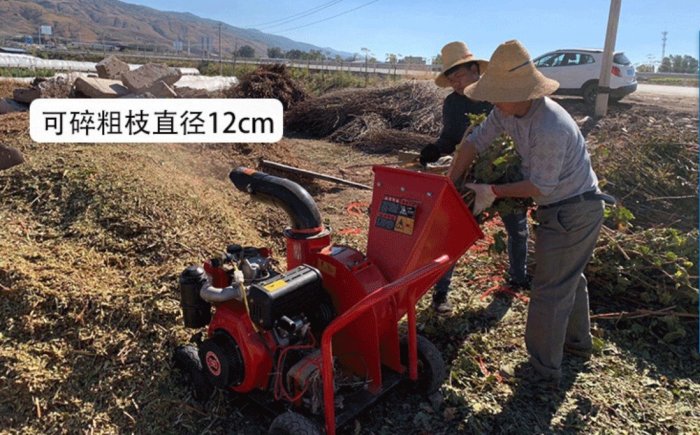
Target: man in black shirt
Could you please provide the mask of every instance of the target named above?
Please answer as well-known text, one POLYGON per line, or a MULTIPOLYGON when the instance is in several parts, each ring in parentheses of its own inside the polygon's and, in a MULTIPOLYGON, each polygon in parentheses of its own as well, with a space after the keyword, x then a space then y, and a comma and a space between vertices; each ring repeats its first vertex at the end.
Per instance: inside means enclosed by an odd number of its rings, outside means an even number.
MULTIPOLYGON (((439 87, 452 87, 453 92, 446 97, 443 106, 443 127, 439 138, 435 144, 428 145, 422 149, 420 159, 422 165, 437 161, 441 155, 446 155, 454 152, 456 145, 460 143, 469 124, 468 114, 488 114, 492 108, 491 103, 475 101, 464 95, 464 87, 477 82, 488 65, 487 61, 475 58, 464 42, 451 42, 443 47, 441 54, 443 65, 443 70, 434 81, 439 87)), ((508 236, 509 272, 509 285, 516 287, 529 287, 529 281, 526 270, 528 229, 525 210, 502 217, 508 236)), ((437 283, 433 295, 433 307, 440 315, 452 312, 452 306, 446 298, 454 269, 454 265, 437 283)))

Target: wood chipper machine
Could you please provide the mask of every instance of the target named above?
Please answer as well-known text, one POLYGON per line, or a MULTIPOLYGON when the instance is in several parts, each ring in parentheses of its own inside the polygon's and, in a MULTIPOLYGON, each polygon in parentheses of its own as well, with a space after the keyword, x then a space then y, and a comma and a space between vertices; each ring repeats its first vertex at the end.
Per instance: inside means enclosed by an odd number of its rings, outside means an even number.
POLYGON ((482 234, 474 218, 447 177, 379 166, 372 168, 375 175, 366 253, 331 242, 331 230, 323 225, 317 206, 307 191, 294 182, 239 166, 228 175, 235 187, 261 201, 283 208, 292 222, 285 230, 287 271, 274 269, 270 249, 229 245, 224 252, 198 266, 188 267, 180 276, 181 305, 186 328, 207 328, 193 336, 192 343, 176 348, 174 362, 189 381, 195 398, 204 402, 216 387, 247 396, 278 414, 270 426, 270 433, 334 433, 337 427, 347 422, 401 381, 409 378, 428 395, 438 390, 445 376, 443 356, 429 340, 416 334, 416 303, 482 234), (400 333, 400 320, 407 315, 406 333, 400 333))

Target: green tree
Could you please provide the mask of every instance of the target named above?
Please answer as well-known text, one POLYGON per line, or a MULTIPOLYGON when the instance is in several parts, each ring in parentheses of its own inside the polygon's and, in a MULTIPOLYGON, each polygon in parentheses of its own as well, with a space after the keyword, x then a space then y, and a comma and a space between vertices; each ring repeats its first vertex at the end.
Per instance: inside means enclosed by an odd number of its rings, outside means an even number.
POLYGON ((684 60, 683 62, 685 67, 683 72, 687 73, 691 73, 694 74, 698 72, 698 59, 688 55, 684 55, 684 60))
POLYGON ((267 54, 268 58, 272 58, 277 59, 284 58, 284 53, 282 49, 278 47, 271 47, 267 49, 267 54))
POLYGON ((255 57, 255 51, 252 47, 248 45, 245 45, 241 47, 235 52, 236 56, 246 58, 251 58, 255 57))
POLYGON ((290 50, 286 53, 286 57, 289 59, 296 60, 300 60, 305 58, 306 53, 302 51, 297 49, 292 49, 294 50, 290 50))
POLYGON ((311 50, 309 53, 309 58, 312 60, 325 60, 326 58, 326 56, 319 50, 311 50))
POLYGON ((672 72, 672 66, 671 59, 668 57, 664 57, 660 66, 658 70, 658 72, 672 72))
POLYGON ((647 73, 653 73, 654 71, 654 66, 651 64, 641 64, 636 67, 636 71, 638 72, 647 73))
POLYGON ((671 55, 664 58, 658 72, 690 73, 693 74, 698 72, 698 59, 695 58, 689 55, 671 55))

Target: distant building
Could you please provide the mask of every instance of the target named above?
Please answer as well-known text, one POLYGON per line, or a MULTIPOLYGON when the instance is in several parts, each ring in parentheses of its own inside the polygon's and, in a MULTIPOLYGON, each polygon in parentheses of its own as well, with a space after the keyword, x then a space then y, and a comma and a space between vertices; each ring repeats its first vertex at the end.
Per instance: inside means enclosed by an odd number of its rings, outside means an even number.
POLYGON ((425 58, 416 56, 406 56, 399 60, 399 63, 411 64, 415 65, 416 64, 425 65, 426 63, 425 58))

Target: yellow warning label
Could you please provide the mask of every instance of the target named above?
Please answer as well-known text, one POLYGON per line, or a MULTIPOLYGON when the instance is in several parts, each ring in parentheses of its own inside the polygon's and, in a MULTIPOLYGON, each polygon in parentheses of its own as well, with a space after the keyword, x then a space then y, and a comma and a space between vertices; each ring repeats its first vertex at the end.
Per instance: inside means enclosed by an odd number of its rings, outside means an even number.
POLYGON ((286 282, 283 280, 278 280, 264 286, 264 287, 268 293, 271 293, 278 290, 286 285, 286 282))
POLYGON ((414 225, 414 219, 409 218, 405 216, 398 216, 395 227, 395 231, 405 234, 409 235, 413 235, 414 225))

